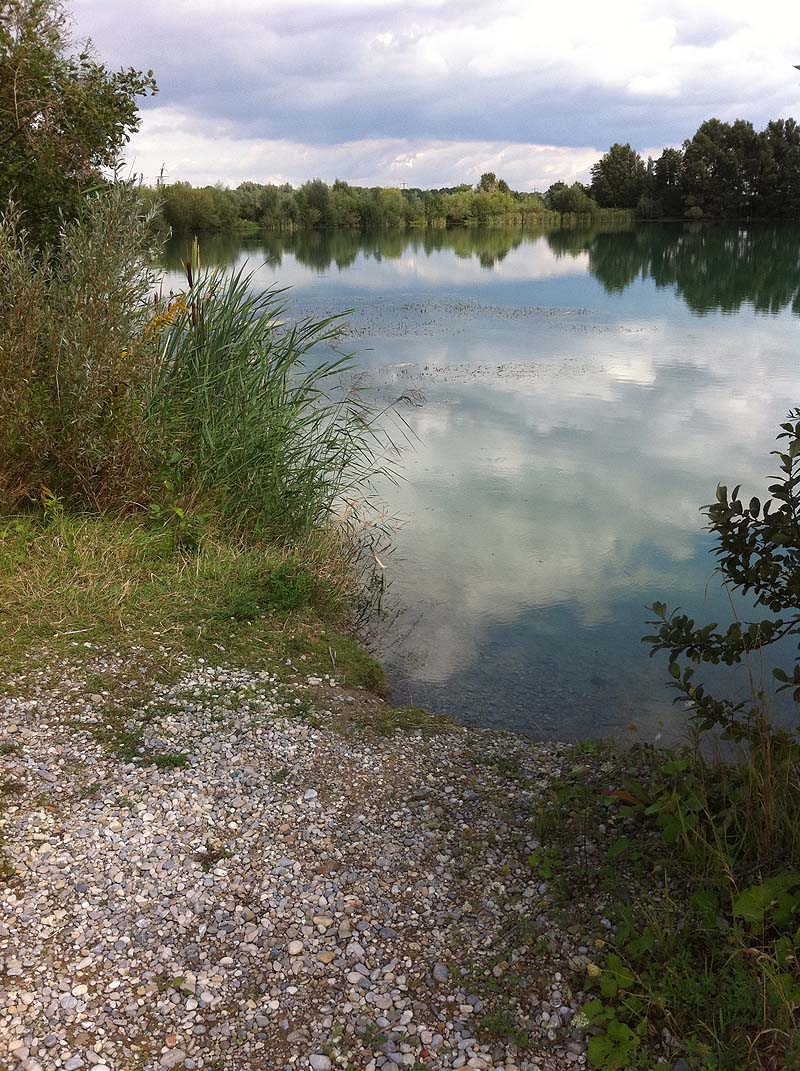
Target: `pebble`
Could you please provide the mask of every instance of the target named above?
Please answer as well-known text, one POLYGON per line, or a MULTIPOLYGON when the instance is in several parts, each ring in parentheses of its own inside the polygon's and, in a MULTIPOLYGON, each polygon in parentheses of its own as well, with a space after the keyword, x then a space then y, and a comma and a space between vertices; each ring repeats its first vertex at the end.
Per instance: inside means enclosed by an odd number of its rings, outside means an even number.
MULTIPOLYGON (((293 677, 293 667, 245 669, 178 656, 168 681, 153 677, 150 663, 90 647, 82 657, 28 672, 0 701, 0 740, 9 724, 24 725, 26 750, 1 756, 23 788, 6 817, 5 849, 25 872, 25 882, 0 884, 0 963, 7 985, 0 993, 0 1030, 22 1071, 115 1071, 140 1066, 146 1071, 219 1067, 324 1071, 349 1065, 371 1071, 421 1066, 486 1071, 555 1071, 585 1059, 585 1043, 571 1041, 572 996, 556 959, 536 963, 544 987, 530 1005, 549 1004, 524 1024, 533 1046, 523 1062, 508 1046, 480 1036, 482 1016, 495 1009, 482 989, 467 988, 466 977, 514 974, 517 951, 507 947, 508 922, 531 885, 525 849, 537 792, 543 800, 566 760, 565 747, 455 728, 449 733, 350 736, 325 728, 334 708, 353 718, 364 703, 383 717, 381 701, 344 694, 332 678, 293 677), (189 764, 172 768, 117 758, 94 737, 93 726, 112 715, 114 694, 130 719, 140 682, 147 679, 141 736, 152 753, 189 755, 189 764), (485 772, 513 756, 527 777, 504 784, 501 806, 485 772), (325 686, 325 707, 308 723, 309 688, 325 686), (58 786, 59 806, 42 806, 44 785, 58 786), (26 1020, 45 1026, 37 1049, 22 1023, 26 1020), (110 687, 89 693, 82 682, 103 676, 110 687)), ((581 945, 548 922, 543 934, 562 953, 561 969, 581 945)), ((544 917, 546 884, 535 909, 544 917)))

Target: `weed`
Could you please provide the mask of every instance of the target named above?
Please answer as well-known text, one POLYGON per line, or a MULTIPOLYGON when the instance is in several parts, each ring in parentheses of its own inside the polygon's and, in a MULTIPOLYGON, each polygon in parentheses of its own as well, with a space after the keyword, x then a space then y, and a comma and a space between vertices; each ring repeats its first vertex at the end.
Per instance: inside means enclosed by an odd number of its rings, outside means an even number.
POLYGON ((226 848, 219 846, 207 845, 195 852, 195 857, 204 871, 208 872, 218 863, 225 859, 230 857, 231 853, 226 848))
POLYGON ((517 1026, 512 1016, 507 1012, 496 1012, 484 1015, 480 1022, 479 1026, 481 1033, 491 1040, 509 1043, 514 1045, 518 1051, 523 1052, 529 1047, 530 1039, 526 1031, 517 1026))
POLYGON ((188 763, 189 757, 186 753, 178 752, 171 753, 151 753, 145 756, 146 763, 162 770, 171 770, 185 767, 188 763))
POLYGON ((368 1022, 365 1027, 362 1037, 362 1042, 365 1048, 369 1050, 374 1050, 379 1048, 385 1044, 387 1040, 386 1036, 374 1022, 368 1022))

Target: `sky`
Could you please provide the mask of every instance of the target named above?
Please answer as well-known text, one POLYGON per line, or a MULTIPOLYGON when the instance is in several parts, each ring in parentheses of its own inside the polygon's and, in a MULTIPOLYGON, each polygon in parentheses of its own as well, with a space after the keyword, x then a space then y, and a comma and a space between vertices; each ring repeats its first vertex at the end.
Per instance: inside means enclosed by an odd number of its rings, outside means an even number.
POLYGON ((646 155, 683 142, 706 117, 745 118, 762 127, 768 119, 800 114, 800 5, 790 0, 563 0, 227 0, 71 0, 75 37, 92 39, 100 57, 110 65, 154 69, 160 92, 142 105, 142 124, 126 152, 128 165, 151 182, 163 168, 167 180, 234 185, 246 180, 298 183, 316 177, 364 185, 436 187, 476 182, 483 171, 494 171, 516 189, 543 190, 556 180, 586 180, 591 166, 612 142, 628 142, 646 155))

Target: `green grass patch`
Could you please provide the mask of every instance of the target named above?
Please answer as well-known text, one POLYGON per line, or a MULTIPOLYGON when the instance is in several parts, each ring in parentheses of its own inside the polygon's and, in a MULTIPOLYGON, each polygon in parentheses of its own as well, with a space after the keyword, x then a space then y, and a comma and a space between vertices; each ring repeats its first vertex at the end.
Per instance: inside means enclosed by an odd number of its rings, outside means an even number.
MULTIPOLYGON (((208 535, 194 553, 183 553, 161 527, 133 519, 59 514, 47 520, 40 514, 0 518, 0 630, 4 638, 4 670, 22 669, 28 656, 37 651, 75 656, 87 645, 110 646, 121 652, 136 648, 141 659, 151 653, 160 666, 167 666, 172 654, 186 654, 257 665, 267 662, 303 659, 311 671, 337 673, 350 685, 380 690, 384 687, 382 671, 356 641, 330 627, 343 619, 352 591, 345 563, 336 557, 336 548, 320 541, 292 554, 265 544, 244 545, 208 535)), ((101 692, 105 681, 100 677, 94 687, 101 692)))

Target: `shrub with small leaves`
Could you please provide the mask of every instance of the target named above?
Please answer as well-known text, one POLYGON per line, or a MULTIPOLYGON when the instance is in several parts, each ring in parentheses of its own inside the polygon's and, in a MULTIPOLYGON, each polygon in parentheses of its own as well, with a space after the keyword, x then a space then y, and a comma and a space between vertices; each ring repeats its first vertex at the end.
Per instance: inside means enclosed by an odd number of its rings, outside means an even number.
MULTIPOLYGON (((753 600, 755 607, 768 611, 772 616, 748 623, 734 621, 723 632, 716 622, 699 627, 692 618, 657 601, 650 607, 656 632, 644 638, 653 653, 664 650, 669 653, 669 670, 681 699, 689 700, 701 732, 720 727, 725 738, 736 740, 750 739, 764 715, 766 696, 760 691, 744 702, 713 695, 694 680, 696 667, 702 663, 733 666, 785 638, 800 635, 800 409, 794 409, 781 427, 780 448, 772 452, 779 462, 779 474, 769 488, 771 498, 763 503, 755 496, 746 503, 741 499, 739 485, 730 493, 725 485, 718 486, 715 501, 704 508, 717 543, 715 552, 724 584, 753 600)), ((773 670, 777 693, 791 689, 795 704, 800 703, 800 652, 791 668, 773 670)))

